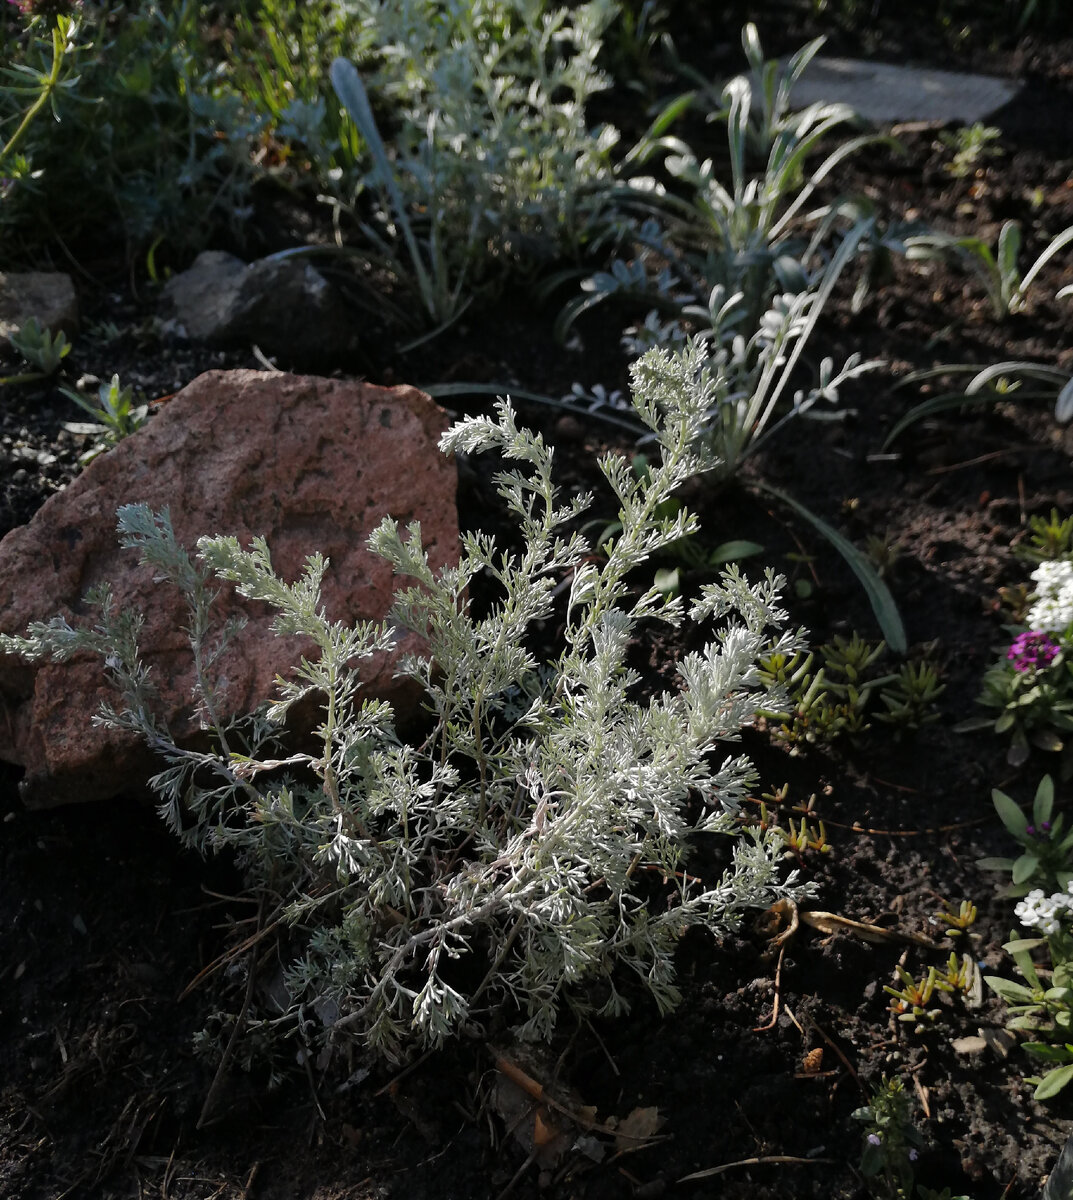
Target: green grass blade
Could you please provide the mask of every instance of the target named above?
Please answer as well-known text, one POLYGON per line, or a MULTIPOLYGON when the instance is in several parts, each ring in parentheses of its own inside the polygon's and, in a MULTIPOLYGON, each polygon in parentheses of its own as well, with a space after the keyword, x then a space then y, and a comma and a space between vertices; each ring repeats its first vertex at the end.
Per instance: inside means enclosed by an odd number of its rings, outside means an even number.
POLYGON ((752 480, 752 484, 789 507, 822 534, 840 554, 863 586, 886 642, 894 653, 904 655, 907 650, 907 638, 901 618, 892 594, 867 557, 847 539, 825 521, 783 491, 761 480, 752 480))
POLYGON ((950 393, 931 398, 915 406, 896 423, 881 446, 881 452, 886 452, 893 443, 910 427, 929 415, 956 410, 975 404, 990 403, 994 401, 994 394, 977 393, 973 395, 962 393, 950 393))
POLYGON ((395 219, 402 231, 422 295, 427 300, 433 295, 417 241, 409 221, 405 203, 372 112, 367 93, 356 68, 349 60, 339 57, 331 64, 330 77, 333 88, 368 146, 380 182, 389 197, 395 219))

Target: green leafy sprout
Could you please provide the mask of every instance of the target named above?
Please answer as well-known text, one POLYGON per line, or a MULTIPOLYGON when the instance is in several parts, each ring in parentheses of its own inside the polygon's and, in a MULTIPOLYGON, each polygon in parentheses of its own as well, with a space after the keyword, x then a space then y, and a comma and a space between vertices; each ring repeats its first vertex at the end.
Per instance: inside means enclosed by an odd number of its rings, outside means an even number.
POLYGON ((955 178, 965 178, 974 173, 979 165, 985 160, 1002 156, 1003 152, 1001 148, 992 144, 1001 138, 1001 131, 995 127, 985 126, 982 122, 939 132, 940 143, 953 153, 950 161, 944 164, 944 170, 955 178))
POLYGON ((1049 1068, 1042 1076, 1028 1077, 1028 1082, 1036 1085, 1034 1095, 1038 1101, 1052 1098, 1073 1080, 1073 940, 1067 927, 1045 938, 1025 938, 1013 933, 1003 948, 1010 954, 1024 983, 995 976, 985 976, 985 982, 1009 1007, 1011 1018, 1007 1023, 1008 1029, 1027 1034, 1032 1039, 1022 1044, 1024 1050, 1049 1068), (1046 973, 1033 962, 1032 952, 1043 948, 1052 964, 1046 973))
POLYGON ((1019 259, 1022 246, 1021 226, 1017 221, 1009 220, 1003 224, 994 248, 978 236, 959 236, 936 232, 912 236, 906 239, 908 258, 920 260, 939 258, 960 266, 976 277, 985 287, 995 319, 1002 320, 1025 309, 1033 283, 1040 272, 1058 252, 1073 242, 1073 226, 1065 228, 1053 237, 1026 270, 1022 271, 1019 259))
POLYGON ((63 387, 60 391, 92 417, 95 421, 66 423, 65 428, 73 433, 96 438, 95 444, 82 454, 81 460, 84 465, 140 428, 148 418, 148 404, 134 404, 132 388, 121 386, 119 375, 114 373, 110 381, 99 386, 96 404, 79 392, 63 387))
POLYGON ((26 362, 36 368, 34 372, 6 378, 7 383, 34 381, 46 378, 56 373, 72 348, 63 331, 59 330, 54 333, 41 325, 36 317, 29 317, 19 329, 8 335, 10 343, 26 362))
POLYGON ((1031 820, 1013 799, 999 789, 992 790, 993 803, 1005 828, 1022 848, 1022 853, 1015 859, 990 857, 981 860, 979 865, 985 870, 1010 871, 1012 883, 1002 894, 1016 897, 1023 896, 1036 887, 1064 891, 1073 879, 1073 829, 1063 834, 1065 823, 1064 814, 1054 812, 1054 784, 1051 776, 1044 776, 1039 783, 1032 803, 1031 820))

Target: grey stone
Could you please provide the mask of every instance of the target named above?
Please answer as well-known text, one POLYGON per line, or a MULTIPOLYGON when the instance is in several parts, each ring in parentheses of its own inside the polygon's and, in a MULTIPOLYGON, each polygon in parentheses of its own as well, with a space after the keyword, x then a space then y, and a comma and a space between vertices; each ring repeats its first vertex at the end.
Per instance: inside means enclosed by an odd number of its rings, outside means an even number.
POLYGON ((264 353, 284 355, 289 361, 311 364, 337 360, 352 353, 358 343, 353 315, 334 287, 307 260, 300 257, 266 258, 247 264, 235 256, 221 251, 206 251, 199 254, 190 268, 169 280, 161 298, 190 339, 217 346, 256 344, 264 353))
POLYGON ((228 335, 246 267, 245 262, 233 255, 219 251, 206 251, 199 254, 190 268, 172 277, 163 288, 162 299, 165 307, 170 307, 188 337, 195 341, 213 341, 228 335))
POLYGON ((809 65, 793 89, 791 102, 796 109, 819 102, 848 104, 865 120, 884 125, 914 122, 971 124, 985 119, 1015 97, 1021 86, 1015 82, 988 76, 830 57, 818 56, 809 65))
POLYGON ((12 334, 17 334, 30 318, 36 318, 41 326, 54 332, 62 331, 70 338, 77 332, 79 324, 79 304, 71 276, 61 272, 0 272, 0 343, 7 345, 12 334))

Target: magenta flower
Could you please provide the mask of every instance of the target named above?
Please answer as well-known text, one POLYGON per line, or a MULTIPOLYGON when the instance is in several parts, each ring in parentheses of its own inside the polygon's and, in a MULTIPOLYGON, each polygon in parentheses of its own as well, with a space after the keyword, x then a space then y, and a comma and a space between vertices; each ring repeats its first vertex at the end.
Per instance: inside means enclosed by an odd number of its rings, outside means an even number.
POLYGON ((1007 660, 1011 662, 1015 670, 1021 672, 1048 667, 1060 651, 1060 646, 1044 632, 1028 631, 1017 635, 1007 652, 1007 660))

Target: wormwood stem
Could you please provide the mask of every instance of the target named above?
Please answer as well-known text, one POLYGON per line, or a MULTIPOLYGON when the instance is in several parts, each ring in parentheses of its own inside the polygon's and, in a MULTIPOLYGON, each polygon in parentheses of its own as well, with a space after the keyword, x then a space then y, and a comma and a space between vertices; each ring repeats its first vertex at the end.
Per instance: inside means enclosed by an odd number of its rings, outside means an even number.
MULTIPOLYGON (((244 1030, 246 1019, 252 1000, 256 974, 257 942, 260 930, 251 950, 247 968, 248 974, 246 987, 242 1006, 236 1020, 216 1073, 211 1084, 196 1124, 196 1129, 201 1130, 207 1121, 215 1105, 216 1099, 226 1077, 227 1071, 236 1048, 239 1038, 244 1030)), ((263 896, 259 905, 258 920, 259 926, 263 915, 263 896)))
POLYGON ((504 941, 492 964, 480 983, 474 991, 469 1000, 472 1007, 494 979, 518 936, 525 922, 525 914, 519 914, 504 941))
MULTIPOLYGON (((511 884, 517 884, 519 880, 511 879, 503 884, 493 896, 477 909, 464 912, 449 920, 412 934, 404 944, 397 949, 380 973, 380 977, 364 1005, 336 1021, 333 1028, 337 1030, 345 1029, 366 1018, 383 995, 389 982, 394 982, 397 973, 407 959, 415 954, 418 948, 437 938, 441 939, 468 924, 476 924, 486 917, 493 916, 512 893, 511 884)), ((520 898, 517 892, 514 898, 520 898)))
POLYGON ((484 823, 487 809, 487 769, 480 715, 481 705, 481 697, 479 693, 474 700, 472 712, 472 728, 479 778, 479 799, 476 823, 478 827, 484 823))

